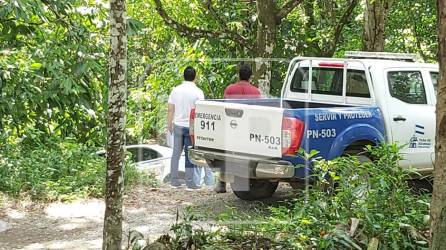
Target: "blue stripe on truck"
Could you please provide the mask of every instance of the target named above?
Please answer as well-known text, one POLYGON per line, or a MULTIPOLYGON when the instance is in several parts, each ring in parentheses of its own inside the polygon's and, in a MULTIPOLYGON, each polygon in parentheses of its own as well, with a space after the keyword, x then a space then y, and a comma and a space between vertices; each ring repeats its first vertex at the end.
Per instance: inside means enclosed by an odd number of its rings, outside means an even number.
MULTIPOLYGON (((295 117, 305 121, 305 128, 304 137, 301 144, 301 148, 304 148, 307 153, 313 150, 319 151, 318 156, 328 160, 335 158, 342 155, 347 147, 355 142, 365 140, 378 144, 385 141, 385 129, 381 112, 379 108, 375 107, 344 107, 342 108, 323 108, 301 109, 287 109, 284 113, 285 116, 295 117)), ((284 160, 290 161, 294 164, 307 165, 301 157, 285 157, 284 160)), ((305 178, 305 171, 301 168, 297 168, 295 172, 296 177, 305 178)))

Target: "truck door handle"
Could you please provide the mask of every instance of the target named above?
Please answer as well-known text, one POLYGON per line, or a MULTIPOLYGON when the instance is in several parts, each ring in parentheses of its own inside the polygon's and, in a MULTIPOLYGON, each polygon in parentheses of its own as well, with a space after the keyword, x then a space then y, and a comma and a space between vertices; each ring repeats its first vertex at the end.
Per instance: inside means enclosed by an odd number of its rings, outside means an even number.
POLYGON ((406 121, 406 118, 405 118, 401 116, 396 116, 398 117, 394 117, 393 120, 396 121, 406 121))

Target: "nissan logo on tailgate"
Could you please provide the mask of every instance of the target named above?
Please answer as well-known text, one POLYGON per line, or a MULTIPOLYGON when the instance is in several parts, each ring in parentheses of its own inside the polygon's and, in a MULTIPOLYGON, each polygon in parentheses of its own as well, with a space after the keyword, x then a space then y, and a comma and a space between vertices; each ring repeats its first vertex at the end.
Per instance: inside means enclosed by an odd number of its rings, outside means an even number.
POLYGON ((237 122, 235 120, 231 120, 230 123, 230 127, 234 129, 238 126, 237 122))
POLYGON ((226 108, 225 111, 226 115, 232 117, 241 118, 243 115, 243 110, 237 109, 226 108))

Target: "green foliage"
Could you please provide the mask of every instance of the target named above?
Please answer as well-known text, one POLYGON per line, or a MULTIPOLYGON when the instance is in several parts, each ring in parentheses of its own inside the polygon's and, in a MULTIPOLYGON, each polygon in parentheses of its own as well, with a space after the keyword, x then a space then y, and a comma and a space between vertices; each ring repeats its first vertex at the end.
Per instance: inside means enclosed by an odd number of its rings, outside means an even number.
MULTIPOLYGON (((237 62, 209 62, 213 58, 251 58, 255 55, 231 41, 212 38, 204 39, 191 38, 180 35, 174 30, 166 26, 156 11, 153 2, 137 0, 129 2, 128 13, 132 20, 138 20, 139 27, 133 30, 129 38, 129 87, 128 137, 133 142, 140 142, 150 138, 162 138, 165 130, 165 120, 167 97, 172 88, 181 82, 182 69, 189 64, 199 68, 198 77, 198 84, 204 91, 207 98, 221 98, 224 88, 237 79, 237 62), (140 82, 146 65, 152 65, 152 70, 144 82, 140 82)), ((330 2, 318 1, 305 1, 282 22, 278 31, 277 45, 274 53, 274 57, 289 58, 297 56, 330 56, 335 27, 350 1, 339 0, 330 2)), ((407 1, 395 1, 388 18, 386 33, 386 52, 414 52, 422 54, 429 61, 434 55, 436 38, 435 29, 435 5, 433 0, 425 1, 414 0, 409 3, 411 11, 407 11, 407 1), (423 17, 420 21, 413 12, 419 13, 423 17)), ((166 11, 178 22, 189 26, 210 30, 223 30, 229 28, 252 41, 256 36, 255 32, 257 24, 255 6, 245 1, 213 1, 214 14, 205 9, 203 1, 163 1, 166 11), (229 24, 222 28, 221 21, 229 24), (216 20, 215 13, 222 20, 216 20)), ((345 50, 358 50, 362 49, 363 17, 363 5, 358 5, 354 10, 350 21, 346 23, 336 45, 334 56, 342 56, 345 50)), ((271 95, 279 96, 287 67, 287 62, 273 62, 271 95)), ((278 1, 277 5, 282 6, 286 1, 278 1)))
MULTIPOLYGON (((0 112, 0 129, 19 138, 31 128, 41 131, 40 137, 54 136, 74 138, 84 144, 102 146, 105 140, 104 131, 106 105, 107 69, 108 32, 106 0, 91 1, 87 0, 47 1, 22 0, 0 2, 0 112)), ((165 25, 155 9, 153 1, 134 0, 127 3, 128 15, 128 36, 129 82, 127 130, 129 142, 142 142, 148 139, 161 137, 165 129, 165 119, 167 96, 173 87, 181 82, 182 69, 189 63, 199 69, 198 83, 204 91, 207 98, 221 98, 225 87, 237 79, 237 62, 211 62, 211 58, 253 58, 253 54, 233 41, 214 38, 200 39, 185 37, 165 25), (147 64, 153 68, 149 73, 145 71, 147 64)), ((279 26, 274 57, 289 58, 296 56, 329 56, 336 26, 350 1, 340 0, 326 2, 311 0, 303 3, 291 13, 279 26)), ((436 56, 435 1, 395 1, 388 16, 386 31, 386 52, 419 52, 425 60, 432 61, 436 56)), ((247 1, 212 1, 213 13, 207 9, 205 1, 182 1, 163 1, 166 11, 176 20, 191 27, 223 31, 229 29, 253 42, 256 36, 257 17, 255 3, 247 1)), ((336 45, 335 56, 342 56, 344 50, 359 50, 362 46, 362 20, 363 6, 358 5, 354 10, 350 21, 346 23, 336 45)), ((273 62, 271 95, 279 96, 287 67, 286 62, 273 62)), ((288 1, 277 1, 277 6, 282 6, 288 1)))
POLYGON ((416 53, 420 55, 423 60, 429 62, 435 62, 438 48, 436 22, 437 22, 436 1, 432 0, 421 1, 413 0, 395 0, 389 13, 386 28, 386 50, 389 51, 412 53, 416 53))
MULTIPOLYGON (((95 153, 95 149, 75 142, 71 139, 67 139, 62 141, 52 138, 44 142, 36 141, 30 138, 13 141, 10 139, 1 138, 1 142, 3 146, 0 149, 0 191, 9 195, 16 196, 29 196, 33 199, 38 200, 65 200, 74 198, 91 196, 96 197, 100 197, 103 195, 105 186, 105 159, 99 156, 95 153)), ((141 183, 147 185, 155 185, 155 178, 152 176, 147 176, 143 175, 137 171, 133 164, 128 163, 125 168, 125 180, 126 186, 136 183, 141 183)))
MULTIPOLYGON (((421 232, 426 229, 425 218, 428 213, 428 199, 413 195, 405 180, 409 177, 410 172, 398 166, 398 162, 401 158, 398 152, 398 147, 392 145, 366 149, 367 153, 375 161, 364 161, 365 157, 342 157, 331 161, 315 160, 315 177, 318 181, 316 185, 306 193, 283 206, 272 208, 270 217, 265 220, 259 218, 260 223, 253 226, 245 226, 242 232, 247 230, 256 232, 263 236, 288 245, 294 248, 305 248, 332 249, 343 246, 343 248, 364 249, 374 238, 379 241, 380 249, 416 249, 427 247, 427 241, 421 232), (335 192, 327 192, 327 175, 334 181, 329 189, 335 192), (352 225, 359 222, 356 228, 352 225)), ((235 225, 234 230, 241 230, 235 225)))
MULTIPOLYGON (((153 244, 160 244, 167 249, 296 249, 365 249, 372 244, 379 243, 379 249, 427 249, 428 245, 426 237, 429 208, 429 197, 413 195, 406 181, 412 172, 399 167, 398 162, 401 158, 396 145, 385 145, 374 148, 368 146, 366 155, 343 157, 330 161, 319 159, 314 160, 314 176, 316 183, 307 193, 302 190, 297 198, 269 208, 269 216, 249 215, 232 210, 219 216, 218 229, 213 231, 205 231, 197 225, 196 217, 189 210, 183 220, 172 227, 173 235, 163 237, 153 244), (368 157, 375 160, 370 161, 368 157)), ((311 158, 316 152, 311 152, 304 157, 311 158)))
POLYGON ((225 249, 219 246, 222 244, 217 244, 213 246, 208 243, 213 242, 218 239, 219 231, 214 232, 210 232, 198 226, 193 225, 198 221, 198 218, 191 208, 187 208, 183 214, 181 220, 177 209, 177 214, 176 221, 171 228, 173 235, 171 236, 167 234, 162 236, 153 243, 149 243, 149 239, 145 239, 144 235, 134 230, 130 230, 128 236, 127 249, 137 250, 146 249, 225 249))
POLYGON ((95 144, 103 142, 101 123, 103 119, 102 115, 105 89, 104 81, 106 77, 106 28, 104 24, 105 12, 101 3, 90 4, 91 1, 76 0, 62 1, 38 1, 22 0, 20 1, 1 1, 0 6, 0 67, 0 129, 16 136, 21 136, 29 128, 35 128, 42 132, 44 137, 49 135, 78 138, 82 143, 95 144))
POLYGON ((179 222, 179 215, 177 211, 177 219, 176 223, 172 226, 171 230, 173 231, 174 235, 172 239, 172 243, 173 249, 198 249, 202 248, 206 243, 210 241, 212 234, 206 231, 201 228, 194 228, 191 222, 197 221, 197 217, 192 213, 190 209, 185 212, 183 217, 183 221, 179 222))

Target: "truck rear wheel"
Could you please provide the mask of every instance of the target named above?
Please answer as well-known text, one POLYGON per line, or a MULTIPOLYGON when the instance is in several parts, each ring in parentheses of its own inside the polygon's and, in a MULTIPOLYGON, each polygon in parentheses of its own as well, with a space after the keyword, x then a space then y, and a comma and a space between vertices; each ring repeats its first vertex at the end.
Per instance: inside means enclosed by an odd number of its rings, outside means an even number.
POLYGON ((235 195, 239 198, 243 200, 258 200, 268 198, 272 196, 276 190, 278 186, 278 182, 271 182, 262 180, 252 179, 248 179, 236 176, 234 178, 234 182, 231 183, 231 187, 235 195))

